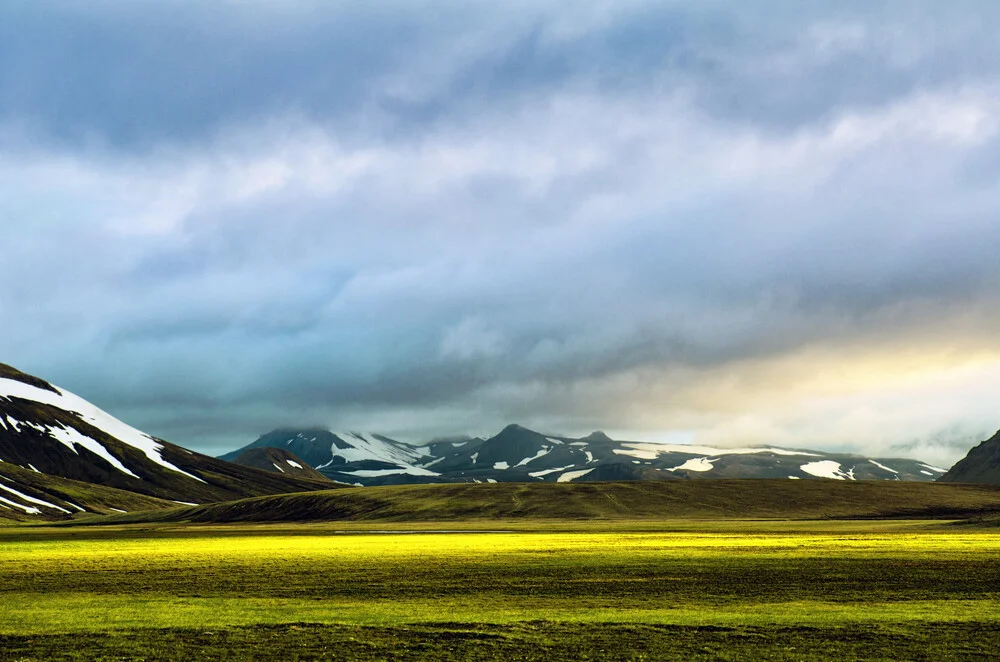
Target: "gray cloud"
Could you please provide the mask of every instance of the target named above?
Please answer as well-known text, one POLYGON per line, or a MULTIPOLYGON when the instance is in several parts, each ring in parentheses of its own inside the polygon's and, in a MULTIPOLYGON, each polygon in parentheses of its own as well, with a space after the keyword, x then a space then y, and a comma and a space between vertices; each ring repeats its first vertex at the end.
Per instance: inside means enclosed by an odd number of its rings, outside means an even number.
POLYGON ((100 2, 41 9, 27 3, 5 6, 0 26, 0 212, 3 246, 0 341, 9 361, 81 393, 139 426, 183 444, 219 452, 281 423, 349 425, 413 438, 452 431, 486 432, 513 419, 567 433, 602 427, 638 436, 673 435, 887 451, 907 447, 945 461, 997 416, 979 397, 933 407, 961 372, 989 384, 1000 376, 1000 359, 987 341, 997 330, 997 157, 1000 56, 994 37, 998 10, 981 2, 979 14, 934 3, 849 3, 823 8, 776 2, 749 9, 737 3, 588 3, 568 17, 558 3, 405 3, 376 10, 314 2, 185 4, 142 7, 100 2), (905 357, 922 356, 931 368, 915 372, 905 357), (927 407, 937 414, 906 418, 907 407, 927 407), (885 402, 882 416, 865 413, 885 402))

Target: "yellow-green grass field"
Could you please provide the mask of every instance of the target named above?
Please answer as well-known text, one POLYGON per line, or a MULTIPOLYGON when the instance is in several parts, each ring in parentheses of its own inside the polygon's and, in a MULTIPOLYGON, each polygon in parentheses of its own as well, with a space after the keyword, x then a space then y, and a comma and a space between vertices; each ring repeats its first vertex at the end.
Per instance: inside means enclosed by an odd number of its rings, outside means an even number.
POLYGON ((0 659, 831 659, 988 659, 1000 645, 1000 532, 926 522, 688 522, 520 522, 515 529, 492 533, 484 522, 448 525, 449 532, 437 532, 429 525, 289 525, 0 528, 0 659))

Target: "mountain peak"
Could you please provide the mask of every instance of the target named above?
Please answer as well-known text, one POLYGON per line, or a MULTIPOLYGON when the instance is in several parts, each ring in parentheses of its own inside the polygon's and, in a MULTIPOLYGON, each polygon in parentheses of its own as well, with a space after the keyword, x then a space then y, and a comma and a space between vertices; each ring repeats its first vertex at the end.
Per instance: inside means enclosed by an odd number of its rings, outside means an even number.
POLYGON ((611 442, 613 441, 607 434, 602 431, 597 430, 591 433, 582 439, 582 440, 590 442, 611 442))

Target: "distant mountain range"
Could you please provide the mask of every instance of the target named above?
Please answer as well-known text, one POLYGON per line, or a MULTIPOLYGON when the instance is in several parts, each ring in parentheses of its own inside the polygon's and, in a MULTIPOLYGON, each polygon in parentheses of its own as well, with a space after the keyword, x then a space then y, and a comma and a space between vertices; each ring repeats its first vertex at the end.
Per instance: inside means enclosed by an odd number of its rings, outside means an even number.
POLYGON ((61 518, 83 512, 102 513, 194 503, 214 502, 262 495, 331 488, 330 482, 290 474, 278 474, 223 461, 185 449, 136 430, 81 398, 5 364, 0 364, 0 519, 61 518))
POLYGON ((544 482, 635 480, 675 480, 709 478, 752 478, 933 481, 947 471, 916 460, 901 458, 879 458, 768 446, 730 448, 613 440, 600 431, 581 438, 542 434, 518 425, 509 425, 492 438, 461 437, 435 440, 419 446, 399 442, 383 435, 358 432, 332 432, 321 428, 273 430, 247 446, 220 457, 237 462, 240 455, 250 449, 285 448, 332 480, 357 485, 384 485, 410 483, 466 482, 544 482))
POLYGON ((575 482, 736 478, 934 481, 1000 483, 1000 435, 980 444, 950 471, 906 458, 878 458, 767 446, 731 448, 615 440, 598 431, 581 438, 544 434, 513 424, 488 439, 467 436, 433 440, 421 445, 406 444, 383 435, 361 432, 334 432, 318 428, 273 430, 248 446, 214 459, 138 431, 84 400, 39 378, 0 363, 0 519, 64 519, 88 513, 105 514, 219 502, 257 496, 332 489, 342 484, 366 486, 423 483, 575 482))

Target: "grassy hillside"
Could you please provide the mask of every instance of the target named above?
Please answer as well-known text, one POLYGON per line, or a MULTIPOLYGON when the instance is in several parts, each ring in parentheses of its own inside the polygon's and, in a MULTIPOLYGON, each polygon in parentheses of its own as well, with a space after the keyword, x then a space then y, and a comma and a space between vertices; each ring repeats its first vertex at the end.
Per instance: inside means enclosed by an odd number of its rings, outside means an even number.
MULTIPOLYGON (((122 511, 150 510, 174 507, 176 503, 166 500, 123 490, 31 471, 0 460, 0 475, 14 482, 19 491, 59 507, 75 515, 81 514, 74 504, 91 513, 112 514, 117 510, 122 511)), ((29 515, 15 508, 0 508, 0 521, 34 521, 49 519, 64 519, 69 516, 49 508, 43 508, 40 516, 29 515)), ((0 496, 7 494, 0 490, 0 496)))
POLYGON ((980 517, 1000 512, 1000 486, 891 482, 801 481, 777 480, 722 480, 714 481, 627 483, 483 484, 412 485, 359 488, 271 496, 108 518, 108 522, 184 522, 376 521, 408 521, 563 519, 763 518, 951 518, 980 517))

